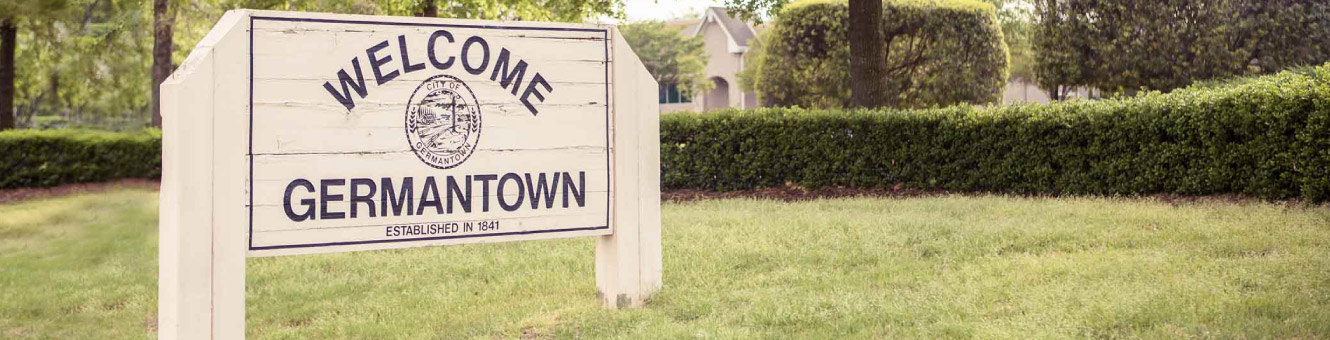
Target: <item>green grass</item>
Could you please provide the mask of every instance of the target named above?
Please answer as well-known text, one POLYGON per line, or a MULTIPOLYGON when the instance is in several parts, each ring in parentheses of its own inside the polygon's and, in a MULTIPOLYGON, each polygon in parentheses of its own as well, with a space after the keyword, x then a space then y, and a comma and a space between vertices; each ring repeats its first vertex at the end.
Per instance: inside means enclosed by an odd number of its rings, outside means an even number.
MULTIPOLYGON (((251 339, 629 338, 633 339, 687 338, 748 339, 789 338, 958 338, 993 339, 1062 338, 1233 338, 1330 339, 1330 208, 1256 203, 1198 203, 1175 206, 1153 201, 1090 198, 1044 199, 960 196, 910 199, 847 199, 795 203, 731 200, 664 205, 665 289, 643 309, 616 312, 600 308, 594 296, 593 240, 579 239, 255 259, 248 266, 248 331, 251 339)), ((0 205, 0 339, 132 339, 153 337, 156 303, 156 194, 142 189, 0 205)))

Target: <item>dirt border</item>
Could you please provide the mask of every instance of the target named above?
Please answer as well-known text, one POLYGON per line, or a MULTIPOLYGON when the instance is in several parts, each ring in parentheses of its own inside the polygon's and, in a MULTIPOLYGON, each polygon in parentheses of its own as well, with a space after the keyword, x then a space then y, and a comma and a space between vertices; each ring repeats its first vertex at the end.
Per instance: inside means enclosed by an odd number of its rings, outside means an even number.
POLYGON ((895 188, 864 189, 839 187, 825 187, 814 189, 809 189, 793 186, 743 190, 719 192, 715 191, 686 189, 661 191, 662 201, 673 202, 684 202, 717 199, 742 198, 777 200, 784 201, 802 201, 824 199, 862 197, 900 198, 930 197, 951 195, 956 194, 948 191, 930 191, 895 188))
POLYGON ((85 183, 63 185, 51 187, 6 189, 0 191, 0 204, 4 204, 28 200, 65 196, 77 194, 101 192, 117 189, 128 188, 145 188, 153 190, 159 190, 160 184, 158 180, 140 179, 125 179, 107 182, 85 183))
POLYGON ((1152 200, 1171 205, 1196 204, 1272 204, 1294 206, 1319 206, 1330 207, 1330 203, 1310 204, 1298 199, 1267 199, 1231 194, 1196 196, 1172 194, 1126 195, 1067 195, 1045 194, 1020 194, 997 192, 962 192, 939 190, 923 190, 903 188, 902 187, 865 189, 840 187, 826 187, 811 189, 793 186, 720 192, 703 190, 674 190, 662 191, 662 201, 671 202, 686 202, 719 199, 741 198, 779 200, 789 202, 825 199, 865 197, 880 198, 908 198, 954 196, 978 197, 989 196, 1017 197, 1031 199, 1076 198, 1114 198, 1136 200, 1152 200))

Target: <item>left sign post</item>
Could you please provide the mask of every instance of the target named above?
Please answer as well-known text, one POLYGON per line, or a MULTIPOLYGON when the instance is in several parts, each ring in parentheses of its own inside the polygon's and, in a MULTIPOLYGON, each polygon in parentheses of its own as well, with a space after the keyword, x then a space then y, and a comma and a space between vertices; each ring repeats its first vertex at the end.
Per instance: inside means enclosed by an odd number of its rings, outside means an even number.
POLYGON ((608 307, 640 307, 661 285, 657 85, 612 25, 459 20, 259 11, 229 11, 163 85, 163 179, 160 215, 159 334, 162 339, 240 339, 244 338, 245 258, 255 257, 574 237, 597 237, 596 278, 600 300, 608 307))

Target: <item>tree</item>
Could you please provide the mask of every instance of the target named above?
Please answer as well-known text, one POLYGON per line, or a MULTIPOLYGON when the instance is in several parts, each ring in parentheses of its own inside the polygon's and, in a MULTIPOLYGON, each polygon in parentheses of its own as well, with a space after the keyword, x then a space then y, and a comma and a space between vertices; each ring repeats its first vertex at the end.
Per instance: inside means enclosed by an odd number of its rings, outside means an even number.
POLYGON ((0 130, 16 128, 16 113, 15 100, 18 95, 19 63, 18 52, 21 45, 19 32, 21 28, 47 26, 68 7, 66 0, 10 0, 0 2, 0 130))
POLYGON ((55 127, 78 126, 119 129, 140 129, 150 120, 150 66, 151 20, 150 3, 142 0, 71 0, 62 8, 44 12, 41 20, 26 20, 25 29, 20 31, 17 58, 18 70, 16 104, 21 124, 37 127, 55 127), (34 122, 35 117, 45 118, 34 122))
MULTIPOLYGON (((885 43, 880 29, 883 21, 882 0, 849 0, 849 15, 850 77, 852 102, 856 107, 871 108, 886 106, 888 100, 885 86, 882 80, 886 77, 885 52, 885 43)), ((790 1, 786 0, 727 0, 729 9, 745 20, 755 20, 763 13, 773 17, 778 16, 781 10, 790 1)))
MULTIPOLYGON (((186 57, 190 50, 174 46, 194 46, 226 10, 244 8, 384 15, 411 15, 420 11, 423 0, 37 0, 0 0, 0 126, 23 125, 25 116, 31 126, 48 127, 79 126, 99 128, 132 129, 159 122, 157 85, 168 77, 177 61, 186 57), (14 55, 12 62, 5 58, 7 50, 14 55), (11 26, 17 34, 3 35, 11 26), (11 35, 15 43, 7 43, 11 35)), ((621 0, 450 0, 438 8, 439 16, 484 19, 577 21, 602 15, 621 16, 621 0)))
MULTIPOLYGON (((876 78, 884 92, 885 106, 908 108, 940 106, 962 103, 984 104, 997 101, 1006 82, 1007 52, 993 7, 982 2, 954 0, 944 3, 893 1, 884 3, 883 18, 889 18, 879 25, 885 54, 880 61, 885 67, 885 76, 876 78)), ((776 22, 763 33, 760 43, 751 45, 745 71, 741 73, 741 85, 747 90, 756 90, 763 103, 768 105, 829 108, 864 107, 854 101, 852 80, 856 75, 851 63, 854 46, 846 48, 849 33, 846 24, 850 9, 845 3, 831 2, 801 3, 788 5, 776 22)))
POLYGON ((732 15, 744 20, 759 23, 766 21, 768 19, 778 17, 782 9, 791 2, 789 0, 726 0, 727 11, 732 15))
POLYGON ((152 60, 152 125, 159 128, 162 126, 162 122, 160 102, 160 86, 170 75, 174 69, 173 56, 173 36, 176 14, 170 0, 153 0, 154 26, 152 60))
POLYGON ((886 106, 888 101, 886 91, 886 64, 884 35, 882 31, 882 0, 849 0, 849 30, 848 35, 850 48, 851 92, 851 101, 855 107, 866 108, 874 108, 886 106))
POLYGON ((997 10, 997 15, 1009 53, 1009 77, 1015 79, 1035 81, 1033 53, 1030 39, 1034 18, 1034 4, 1029 0, 982 0, 993 5, 997 10))
POLYGON ((1035 70, 1040 86, 1060 97, 1064 89, 1083 86, 1096 88, 1104 92, 1129 95, 1142 90, 1171 90, 1202 80, 1244 75, 1269 73, 1298 65, 1321 64, 1330 58, 1330 2, 1317 0, 1038 0, 1035 8, 1037 23, 1032 39, 1035 55, 1035 70))
POLYGON ((420 12, 415 16, 422 17, 438 17, 438 9, 437 4, 435 0, 425 0, 421 7, 420 12))
MULTIPOLYGON (((381 10, 372 14, 407 16, 434 16, 451 18, 538 21, 552 21, 575 22, 601 15, 620 16, 622 11, 622 0, 450 0, 440 3, 436 0, 366 0, 375 4, 381 10), (428 15, 432 11, 437 15, 428 15)), ((302 1, 287 1, 300 7, 321 2, 354 1, 355 0, 306 0, 302 1)))
POLYGON ((15 128, 15 109, 14 105, 16 93, 16 67, 17 36, 20 21, 26 16, 40 13, 35 7, 34 1, 6 1, 0 3, 0 131, 15 128))
POLYGON ((14 106, 15 88, 15 77, 16 67, 15 58, 17 39, 17 18, 0 18, 0 131, 15 128, 15 110, 14 106))
POLYGON ((660 21, 647 21, 618 26, 626 40, 658 83, 664 86, 676 85, 683 91, 690 93, 703 93, 715 85, 706 78, 704 71, 708 57, 703 47, 703 43, 699 37, 686 37, 676 28, 672 28, 660 21))

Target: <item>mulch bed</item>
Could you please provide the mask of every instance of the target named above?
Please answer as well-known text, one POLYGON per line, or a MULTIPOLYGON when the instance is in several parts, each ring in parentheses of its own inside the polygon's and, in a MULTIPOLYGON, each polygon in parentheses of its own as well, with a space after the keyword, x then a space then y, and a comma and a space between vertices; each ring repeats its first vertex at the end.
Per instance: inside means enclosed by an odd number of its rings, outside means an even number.
POLYGON ((779 187, 720 192, 688 189, 661 191, 662 201, 673 202, 684 202, 713 199, 744 198, 778 200, 790 202, 834 198, 865 197, 905 198, 949 195, 953 193, 946 191, 930 191, 900 188, 901 187, 868 189, 837 187, 824 187, 811 189, 790 185, 779 187))
MULTIPOLYGON (((870 189, 835 187, 826 187, 811 189, 790 185, 779 187, 721 192, 698 190, 677 190, 661 191, 662 201, 671 202, 685 202, 715 199, 743 198, 777 200, 789 202, 825 199, 863 197, 886 198, 902 198, 933 197, 957 195, 964 196, 984 196, 995 195, 1011 197, 1036 198, 1057 198, 1065 195, 1043 194, 1018 194, 987 192, 959 192, 940 190, 923 190, 902 188, 898 185, 892 188, 876 188, 870 189)), ((1199 196, 1191 196, 1172 194, 1152 194, 1131 196, 1107 196, 1129 199, 1154 200, 1171 205, 1220 203, 1231 204, 1270 203, 1289 205, 1306 205, 1299 199, 1279 200, 1265 199, 1231 194, 1199 196)), ((1089 197, 1085 195, 1067 195, 1067 197, 1089 197)))
POLYGON ((0 204, 34 199, 63 196, 75 194, 99 192, 124 188, 144 188, 158 190, 160 186, 158 180, 138 179, 125 179, 108 182, 71 184, 51 187, 6 189, 0 190, 0 204))

